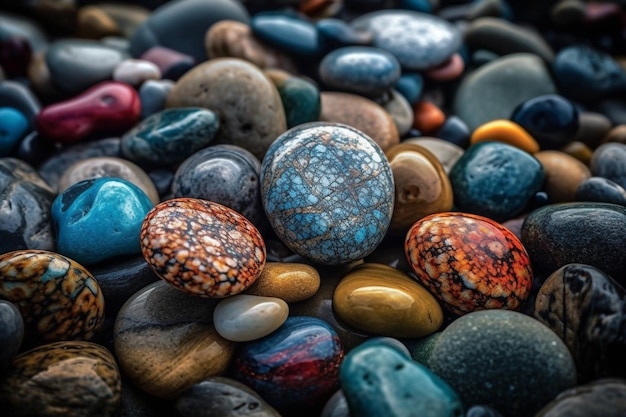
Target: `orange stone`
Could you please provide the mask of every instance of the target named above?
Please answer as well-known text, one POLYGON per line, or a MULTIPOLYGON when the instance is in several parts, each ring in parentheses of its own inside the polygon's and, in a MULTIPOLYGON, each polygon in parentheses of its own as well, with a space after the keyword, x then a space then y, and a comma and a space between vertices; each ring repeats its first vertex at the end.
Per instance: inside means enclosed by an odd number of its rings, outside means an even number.
POLYGON ((419 130, 424 135, 430 135, 437 131, 444 123, 446 119, 445 113, 437 106, 433 103, 425 100, 420 100, 413 106, 414 116, 413 127, 419 130))
POLYGON ((538 152, 540 147, 536 140, 521 126, 514 122, 504 119, 497 119, 483 124, 475 129, 470 138, 470 145, 481 142, 490 141, 495 141, 505 143, 521 149, 531 154, 538 152))

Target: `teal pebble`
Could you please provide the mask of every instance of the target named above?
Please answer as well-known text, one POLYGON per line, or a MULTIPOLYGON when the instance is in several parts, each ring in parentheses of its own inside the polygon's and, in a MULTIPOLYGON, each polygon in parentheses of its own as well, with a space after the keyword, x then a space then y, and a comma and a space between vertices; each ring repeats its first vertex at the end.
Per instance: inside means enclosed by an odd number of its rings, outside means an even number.
POLYGON ((291 128, 304 123, 309 122, 318 121, 321 113, 321 103, 320 92, 316 85, 309 81, 295 76, 290 76, 280 80, 273 80, 278 91, 284 108, 287 122, 287 127, 291 128))
POLYGON ((52 204, 51 214, 56 237, 57 251, 85 266, 123 255, 140 254, 139 236, 141 226, 145 216, 152 207, 150 199, 139 187, 125 180, 116 178, 101 178, 81 181, 73 185, 57 196, 52 204))
POLYGON ((379 343, 367 342, 351 350, 346 356, 340 368, 340 384, 348 404, 350 415, 362 417, 378 416, 395 417, 415 416, 426 417, 448 417, 463 416, 463 409, 460 399, 456 393, 446 382, 422 365, 410 359, 406 353, 384 341, 379 343))
POLYGON ((9 107, 0 107, 0 157, 4 157, 9 156, 25 133, 29 124, 25 115, 16 109, 9 107))
POLYGON ((197 107, 183 107, 163 110, 156 113, 145 119, 123 136, 121 140, 121 152, 122 156, 140 165, 154 165, 158 166, 178 164, 197 151, 209 145, 213 140, 220 126, 219 118, 213 111, 197 107))

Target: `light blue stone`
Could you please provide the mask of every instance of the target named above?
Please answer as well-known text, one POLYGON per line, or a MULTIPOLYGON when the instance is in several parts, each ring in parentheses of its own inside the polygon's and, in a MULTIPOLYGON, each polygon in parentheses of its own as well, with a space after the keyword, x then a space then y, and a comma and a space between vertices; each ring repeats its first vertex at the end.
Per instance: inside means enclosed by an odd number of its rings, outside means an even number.
POLYGON ((52 220, 55 231, 57 251, 83 265, 90 265, 122 255, 140 254, 139 236, 144 217, 152 207, 150 199, 140 188, 126 180, 106 177, 81 181, 71 186, 56 197, 52 204, 51 211, 52 220))
POLYGON ((9 156, 26 132, 29 124, 25 115, 16 109, 9 107, 0 107, 0 157, 9 156))

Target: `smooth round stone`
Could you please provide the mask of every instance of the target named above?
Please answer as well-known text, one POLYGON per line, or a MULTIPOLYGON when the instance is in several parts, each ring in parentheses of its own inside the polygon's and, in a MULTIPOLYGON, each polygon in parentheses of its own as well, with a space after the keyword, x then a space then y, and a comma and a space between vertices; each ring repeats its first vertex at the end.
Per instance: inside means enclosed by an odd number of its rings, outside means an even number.
POLYGON ((146 193, 133 183, 121 178, 105 177, 85 180, 74 184, 59 194, 52 203, 51 214, 56 236, 56 244, 58 252, 75 260, 83 265, 91 265, 123 255, 140 254, 140 248, 138 238, 143 219, 153 205, 146 193))
POLYGON ((535 269, 539 272, 551 273, 568 263, 582 263, 597 267, 614 278, 623 285, 626 281, 626 253, 616 249, 626 244, 626 208, 615 204, 586 202, 572 202, 548 205, 531 211, 523 223, 521 239, 531 258, 535 269))
POLYGON ((442 64, 458 51, 462 42, 462 36, 459 30, 449 22, 434 15, 414 11, 389 9, 370 12, 358 17, 351 22, 351 26, 356 30, 370 31, 374 36, 373 45, 391 52, 398 60, 404 70, 417 71, 427 70, 442 64))
POLYGON ((140 60, 149 62, 155 65, 158 70, 159 78, 171 80, 177 80, 185 73, 195 66, 196 62, 193 57, 179 52, 172 49, 160 46, 153 46, 146 51, 140 56, 140 60))
POLYGON ((589 166, 593 152, 591 148, 582 142, 578 141, 573 141, 564 146, 560 150, 571 156, 585 164, 587 166, 589 166))
POLYGON ((8 417, 18 416, 31 417, 79 417, 87 415, 95 417, 114 417, 120 405, 121 393, 121 376, 114 357, 105 347, 94 343, 82 341, 63 341, 44 345, 22 353, 13 362, 12 368, 0 384, 0 404, 4 402, 3 409, 8 417))
POLYGON ((411 129, 413 125, 414 117, 412 106, 404 96, 393 88, 390 92, 390 98, 382 104, 384 109, 390 115, 394 122, 398 131, 398 135, 401 137, 405 136, 411 129))
POLYGON ((151 396, 170 399, 175 398, 194 385, 209 377, 224 374, 233 354, 234 348, 233 343, 219 336, 213 325, 213 312, 216 304, 215 300, 198 297, 179 291, 162 281, 158 281, 145 287, 129 298, 117 315, 113 334, 115 354, 121 369, 130 379, 133 384, 151 396))
POLYGON ((4 373, 10 366, 14 358, 18 353, 22 344, 24 333, 24 321, 19 310, 16 305, 9 301, 5 300, 0 300, 0 374, 4 375, 4 373))
POLYGON ((49 45, 45 54, 46 62, 53 84, 68 94, 77 94, 99 83, 111 78, 115 68, 123 61, 130 57, 127 53, 117 48, 109 46, 97 41, 84 39, 59 39, 49 45))
POLYGON ((341 388, 346 398, 350 414, 358 417, 389 416, 407 417, 416 415, 434 417, 463 417, 463 406, 457 393, 442 379, 423 365, 408 358, 397 350, 383 343, 376 344, 372 343, 359 346, 348 352, 341 366, 340 378, 341 388))
POLYGON ((443 307, 458 315, 485 309, 503 309, 516 310, 520 308, 529 295, 532 286, 533 274, 531 266, 531 259, 520 241, 510 230, 488 218, 467 213, 447 212, 428 216, 416 222, 408 232, 405 241, 405 252, 408 260, 420 283, 426 287, 441 302, 443 307))
POLYGON ((254 154, 257 158, 262 159, 271 143, 287 129, 285 113, 278 90, 258 66, 237 58, 215 58, 196 66, 177 81, 166 102, 166 107, 185 107, 196 106, 210 109, 219 115, 220 127, 215 139, 215 143, 227 143, 243 147, 254 154))
POLYGON ((417 131, 427 135, 432 135, 443 126, 446 116, 444 111, 434 103, 428 99, 424 99, 418 101, 413 107, 414 115, 413 128, 417 129, 417 131))
POLYGON ((514 217, 521 213, 529 204, 534 196, 542 187, 545 175, 542 165, 536 158, 524 151, 511 145, 492 141, 478 143, 469 147, 457 161, 450 172, 449 177, 453 190, 455 205, 460 211, 465 211, 487 217, 497 221, 503 221, 514 217))
POLYGON ((337 315, 348 324, 369 333, 392 337, 407 338, 422 337, 437 331, 443 323, 443 312, 436 299, 422 286, 416 282, 403 272, 391 267, 381 264, 364 263, 357 266, 342 278, 335 290, 333 297, 333 308, 337 315))
POLYGON ((257 393, 245 385, 232 378, 216 376, 208 378, 195 384, 177 398, 175 404, 176 412, 182 417, 211 417, 215 416, 230 417, 247 416, 252 417, 280 417, 280 414, 257 393))
POLYGON ((509 144, 525 151, 531 154, 537 153, 540 149, 540 147, 536 140, 521 126, 516 123, 506 119, 497 119, 478 126, 473 132, 470 137, 469 144, 471 145, 482 142, 493 141, 509 144))
POLYGON ((152 47, 157 46, 162 46, 193 57, 196 62, 204 62, 207 58, 204 46, 204 37, 207 31, 217 22, 228 19, 247 23, 250 17, 246 9, 241 2, 232 0, 219 0, 208 2, 201 0, 181 0, 162 4, 151 13, 147 20, 137 27, 130 38, 130 51, 134 57, 138 57, 152 47))
POLYGON ((138 90, 141 106, 141 110, 140 119, 145 119, 150 116, 165 109, 166 100, 175 84, 173 80, 166 79, 160 80, 148 80, 141 85, 138 90))
POLYGON ((156 80, 161 79, 162 76, 160 68, 155 64, 144 59, 126 59, 118 64, 114 69, 112 75, 113 80, 116 81, 125 83, 137 88, 147 80, 156 80))
POLYGON ((277 69, 267 69, 264 73, 275 85, 281 98, 286 118, 287 128, 291 128, 304 123, 309 122, 318 121, 321 113, 321 101, 319 88, 313 83, 304 78, 295 76, 285 71, 277 69))
POLYGON ((265 244, 262 236, 253 224, 239 213, 221 204, 206 200, 191 198, 177 198, 164 201, 155 207, 146 215, 141 228, 140 241, 142 254, 155 273, 169 284, 192 295, 220 298, 236 294, 246 289, 257 279, 264 267, 266 258, 265 244))
POLYGON ((316 268, 310 265, 304 263, 288 262, 267 262, 261 274, 258 278, 245 292, 247 294, 265 297, 273 297, 281 299, 288 303, 293 303, 306 300, 314 296, 320 287, 320 275, 316 268))
POLYGON ((565 95, 577 100, 598 100, 623 94, 626 90, 626 73, 614 59, 611 55, 601 50, 588 45, 580 44, 574 44, 562 48, 556 55, 552 67, 554 78, 561 92, 565 95))
POLYGON ((400 142, 400 137, 399 132, 393 119, 389 113, 380 105, 372 100, 362 96, 350 93, 330 91, 323 91, 320 93, 321 101, 321 112, 319 120, 325 122, 338 123, 350 126, 360 131, 372 139, 384 151, 400 142))
POLYGON ((529 99, 542 95, 556 93, 556 88, 549 69, 541 58, 534 54, 526 53, 516 53, 504 56, 467 73, 456 90, 452 105, 453 113, 467 123, 468 127, 472 130, 485 123, 496 119, 508 119, 516 107, 521 103, 529 99))
POLYGON ((400 77, 394 86, 394 89, 404 96, 411 105, 415 105, 421 97, 424 89, 424 78, 420 72, 414 72, 403 70, 400 77))
POLYGON ((580 382, 586 382, 605 377, 626 377, 626 367, 619 356, 626 346, 626 341, 621 330, 626 324, 626 290, 607 274, 590 265, 572 263, 559 268, 548 277, 540 288, 535 301, 533 316, 554 331, 566 344, 574 359, 580 382))
POLYGON ((626 384, 623 379, 604 378, 571 388, 562 392, 553 400, 536 413, 536 417, 584 417, 594 415, 609 417, 621 417, 626 411, 626 384))
POLYGON ((217 305, 213 314, 214 324, 217 332, 226 339, 236 342, 246 342, 259 339, 270 334, 281 326, 289 316, 289 308, 286 302, 280 298, 259 296, 246 294, 238 294, 221 300, 217 305))
POLYGON ((526 100, 518 105, 513 111, 510 117, 512 121, 520 125, 538 142, 542 149, 554 149, 562 147, 576 138, 577 133, 579 129, 579 110, 573 102, 566 98, 557 94, 546 94, 526 100))
POLYGON ((401 74, 400 64, 394 55, 384 49, 367 46, 349 46, 332 50, 321 59, 318 69, 320 78, 327 88, 331 90, 344 91, 372 98, 376 98, 389 91, 398 80, 401 74))
POLYGON ((56 195, 53 190, 32 166, 16 158, 5 157, 0 159, 0 221, 0 254, 19 249, 33 249, 54 250, 55 244, 50 213, 50 206, 56 195))
POLYGON ((5 107, 10 107, 16 109, 26 117, 29 125, 29 129, 33 127, 34 120, 41 109, 41 104, 39 99, 35 93, 25 85, 17 81, 8 79, 0 82, 0 106, 5 107))
POLYGON ((261 41, 270 45, 293 56, 304 58, 320 57, 322 53, 322 49, 319 40, 318 34, 314 23, 296 14, 292 14, 288 12, 274 11, 268 12, 260 12, 254 15, 250 20, 250 28, 254 37, 261 41))
POLYGON ((532 415, 562 391, 576 385, 576 369, 572 358, 566 346, 556 334, 540 322, 522 313, 506 310, 496 309, 470 313, 458 318, 445 328, 435 343, 428 365, 432 371, 447 382, 459 395, 465 407, 476 405, 488 405, 508 416, 519 417, 532 415))
POLYGON ((544 150, 533 155, 538 159, 542 166, 545 174, 545 181, 542 188, 548 195, 550 202, 555 203, 577 201, 576 195, 576 191, 581 184, 592 176, 588 167, 583 163, 577 159, 561 151, 553 150, 544 150))
POLYGON ((466 123, 455 115, 449 115, 442 126, 434 133, 434 136, 464 149, 468 147, 471 134, 466 123))
POLYGON ((579 184, 575 191, 574 201, 579 201, 600 202, 618 204, 626 207, 626 190, 620 185, 606 178, 601 177, 591 176, 579 184))
POLYGON ((151 166, 172 165, 180 163, 196 152, 212 143, 220 126, 219 116, 213 111, 198 107, 180 107, 162 110, 146 118, 123 135, 121 139, 121 156, 140 165, 151 166))
POLYGON ((394 178, 395 189, 394 208, 389 228, 390 232, 398 235, 405 236, 410 227, 418 220, 430 214, 441 212, 450 211, 453 205, 452 187, 443 166, 436 156, 427 149, 417 144, 403 142, 386 150, 386 156, 391 167, 394 178))
POLYGON ((430 151, 439 161, 442 165, 446 173, 448 175, 454 165, 463 154, 465 150, 460 146, 445 140, 438 137, 432 137, 422 136, 418 137, 405 139, 403 142, 416 144, 430 151))
POLYGON ((603 139, 613 127, 611 120, 605 115, 601 113, 590 111, 579 111, 579 126, 578 131, 574 139, 583 143, 590 147, 595 148, 601 143, 603 139))
POLYGON ((615 142, 609 142, 601 145, 594 150, 590 163, 590 170, 593 175, 608 179, 618 184, 623 187, 626 187, 626 144, 615 142))
POLYGON ((66 100, 47 105, 38 114, 36 118, 36 127, 40 134, 52 141, 67 144, 83 140, 93 135, 115 134, 123 132, 135 125, 139 118, 141 109, 139 96, 134 88, 126 84, 113 81, 105 81, 86 90, 79 95, 66 100))
POLYGON ((357 129, 342 124, 318 122, 300 125, 279 136, 271 146, 262 162, 261 177, 262 202, 269 221, 277 236, 294 252, 317 263, 330 265, 348 263, 367 256, 380 244, 388 228, 393 210, 394 183, 391 168, 381 148, 370 138, 357 129))
POLYGON ((6 157, 12 154, 13 150, 15 149, 22 138, 27 131, 29 123, 25 115, 18 110, 10 107, 0 107, 0 157, 6 157))
POLYGON ((465 63, 462 57, 459 53, 455 53, 445 62, 439 66, 425 72, 425 74, 429 79, 440 82, 445 82, 457 79, 465 70, 465 63))
POLYGON ((24 321, 26 346, 66 340, 92 340, 101 329, 104 317, 104 298, 97 281, 87 269, 73 260, 57 253, 38 250, 21 250, 0 254, 0 297, 13 303, 18 307, 24 321))
POLYGON ((328 17, 317 20, 315 24, 318 34, 318 38, 323 50, 330 51, 338 48, 352 46, 371 46, 374 38, 372 33, 367 31, 361 31, 353 29, 347 21, 338 18, 328 17))
POLYGON ((318 318, 303 316, 290 316, 281 327, 271 334, 261 339, 243 344, 235 355, 233 363, 233 378, 253 389, 282 414, 302 408, 306 409, 323 404, 339 387, 339 368, 344 356, 344 349, 337 334, 330 324, 318 318))
POLYGON ((60 179, 58 185, 58 191, 62 192, 74 184, 83 180, 107 177, 120 178, 128 181, 134 184, 142 190, 149 198, 153 205, 158 204, 160 200, 158 192, 154 184, 146 172, 138 166, 130 161, 125 159, 114 157, 94 157, 84 159, 75 163, 68 168, 60 179))

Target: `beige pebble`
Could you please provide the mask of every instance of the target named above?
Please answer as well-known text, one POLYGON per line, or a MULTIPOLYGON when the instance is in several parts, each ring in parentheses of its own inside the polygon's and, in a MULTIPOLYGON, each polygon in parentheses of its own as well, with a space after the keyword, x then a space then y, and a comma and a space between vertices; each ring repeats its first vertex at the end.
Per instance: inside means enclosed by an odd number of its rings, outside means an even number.
POLYGON ((439 138, 425 136, 421 137, 409 138, 402 142, 414 143, 425 148, 435 155, 444 167, 446 174, 449 174, 451 169, 464 152, 463 148, 450 142, 439 138))
POLYGON ((160 80, 162 75, 158 66, 154 63, 146 60, 136 59, 128 59, 119 63, 115 68, 112 75, 113 80, 126 83, 135 87, 139 87, 144 82, 148 80, 160 80))
POLYGON ((290 303, 302 301, 312 297, 316 294, 320 286, 320 276, 317 270, 311 265, 300 263, 267 262, 261 274, 257 279, 245 292, 246 294, 280 298, 290 303))
POLYGON ((391 90, 391 96, 389 100, 383 104, 384 109, 390 114, 398 129, 398 133, 401 137, 408 133, 412 127, 414 116, 412 107, 406 98, 396 90, 391 90))
POLYGON ((576 201, 575 194, 577 189, 580 184, 591 176, 589 168, 582 162, 565 152, 552 150, 546 150, 535 153, 534 155, 540 162, 544 168, 545 176, 544 190, 547 192, 550 202, 557 203, 576 201))
POLYGON ((566 153, 581 161, 583 163, 588 166, 591 160, 593 154, 593 150, 583 143, 579 141, 572 141, 560 149, 561 151, 566 153))
POLYGON ((98 2, 97 7, 106 13, 116 24, 122 36, 126 38, 130 39, 138 26, 142 24, 151 14, 150 10, 144 7, 137 5, 110 1, 112 2, 98 2))
POLYGON ((103 10, 96 6, 84 6, 79 9, 77 14, 76 29, 77 36, 81 38, 96 39, 100 39, 109 36, 116 36, 120 35, 120 31, 116 22, 103 10))

